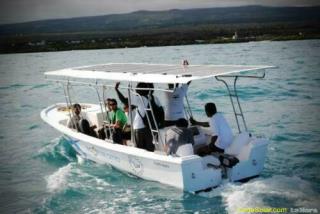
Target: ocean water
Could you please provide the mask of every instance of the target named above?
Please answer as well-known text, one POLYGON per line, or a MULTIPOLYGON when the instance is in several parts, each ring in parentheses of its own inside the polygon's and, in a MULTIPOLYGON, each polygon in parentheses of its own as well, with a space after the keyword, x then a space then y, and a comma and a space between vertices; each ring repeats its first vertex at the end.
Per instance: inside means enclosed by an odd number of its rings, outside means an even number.
MULTIPOLYGON (((94 50, 0 55, 0 198, 0 213, 236 213, 239 208, 267 207, 282 208, 312 208, 320 210, 319 200, 320 186, 320 128, 320 40, 271 42, 267 41, 234 44, 200 45, 102 50, 94 50), (225 183, 212 191, 198 194, 187 193, 169 186, 140 179, 116 170, 109 166, 99 164, 79 158, 71 146, 61 138, 61 134, 42 121, 39 115, 42 109, 56 102, 64 102, 63 92, 60 86, 44 79, 43 72, 67 67, 114 62, 180 63, 182 59, 188 59, 191 64, 223 64, 276 65, 276 69, 268 70, 264 80, 239 80, 240 98, 249 129, 255 135, 268 137, 271 141, 264 170, 260 177, 243 184, 235 183, 225 183)), ((197 118, 204 120, 203 104, 210 101, 216 102, 219 111, 224 113, 236 133, 236 126, 225 89, 221 83, 211 80, 192 82, 189 91, 189 97, 192 109, 197 118)), ((89 92, 82 89, 72 88, 76 101, 98 102, 89 92)))

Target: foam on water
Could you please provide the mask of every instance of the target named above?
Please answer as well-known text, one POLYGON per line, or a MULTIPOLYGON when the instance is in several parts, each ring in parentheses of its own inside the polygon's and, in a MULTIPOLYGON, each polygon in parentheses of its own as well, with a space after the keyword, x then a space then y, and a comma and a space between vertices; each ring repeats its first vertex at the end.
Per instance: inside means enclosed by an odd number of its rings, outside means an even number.
POLYGON ((269 178, 261 178, 239 185, 231 184, 227 184, 221 194, 226 205, 227 212, 236 213, 239 208, 271 207, 281 207, 290 208, 301 207, 316 208, 320 211, 319 196, 317 192, 315 192, 309 182, 305 181, 298 177, 289 177, 282 175, 276 175, 269 178))
POLYGON ((64 189, 68 185, 68 181, 67 180, 69 175, 72 168, 72 163, 69 163, 69 164, 65 166, 60 168, 55 172, 51 175, 50 175, 46 178, 47 182, 47 188, 49 192, 51 192, 55 193, 60 191, 64 189))
POLYGON ((78 154, 76 155, 77 159, 77 163, 81 165, 84 164, 85 160, 81 155, 78 154))
POLYGON ((68 142, 67 142, 61 137, 52 140, 48 143, 42 148, 38 151, 34 158, 39 158, 45 160, 49 163, 53 165, 62 166, 68 163, 73 162, 76 160, 76 153, 68 142))
POLYGON ((77 188, 83 188, 88 189, 92 188, 92 189, 96 188, 99 189, 104 188, 111 185, 108 182, 98 177, 85 172, 81 169, 79 168, 75 168, 72 172, 73 178, 70 182, 69 186, 77 188))

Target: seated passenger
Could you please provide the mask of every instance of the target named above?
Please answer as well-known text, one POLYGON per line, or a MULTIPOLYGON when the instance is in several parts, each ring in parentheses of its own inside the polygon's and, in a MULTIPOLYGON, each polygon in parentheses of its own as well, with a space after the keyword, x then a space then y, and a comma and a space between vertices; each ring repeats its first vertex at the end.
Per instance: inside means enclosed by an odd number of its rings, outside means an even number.
POLYGON ((108 104, 109 104, 111 112, 109 114, 109 118, 111 122, 110 127, 111 128, 113 129, 112 134, 112 138, 115 143, 122 144, 123 134, 123 129, 127 121, 127 118, 125 114, 122 110, 118 108, 117 103, 118 102, 114 99, 110 99, 108 104))
POLYGON ((70 128, 75 129, 79 131, 80 129, 79 130, 80 126, 79 128, 79 122, 82 118, 80 114, 81 112, 81 108, 80 104, 77 103, 73 105, 72 108, 73 113, 71 118, 68 119, 67 123, 67 127, 70 128))
POLYGON ((165 137, 165 143, 166 141, 165 149, 166 153, 172 155, 183 156, 192 155, 194 154, 193 147, 194 142, 193 135, 192 131, 187 128, 188 126, 188 122, 186 119, 182 118, 176 121, 176 127, 170 128, 172 129, 167 130, 165 137))
POLYGON ((232 130, 231 129, 224 117, 221 113, 217 113, 216 106, 214 103, 208 103, 205 105, 205 109, 206 115, 210 118, 209 122, 199 122, 195 120, 191 117, 190 120, 191 124, 196 125, 198 125, 206 127, 210 127, 212 136, 210 144, 199 149, 196 153, 202 156, 215 152, 224 153, 224 150, 228 147, 229 147, 232 142, 233 138, 232 130))
POLYGON ((104 102, 105 106, 105 111, 106 109, 103 127, 98 130, 98 134, 99 138, 104 140, 108 137, 109 140, 112 135, 113 131, 113 127, 111 126, 106 125, 108 124, 112 124, 111 115, 112 110, 111 109, 110 103, 112 103, 112 99, 111 98, 107 98, 104 102))
MULTIPOLYGON (((77 103, 75 103, 72 107, 73 114, 71 118, 68 119, 67 123, 67 127, 70 128, 75 129, 79 131, 80 130, 79 123, 80 120, 83 119, 81 115, 81 105, 77 103)), ((95 129, 96 127, 96 125, 91 126, 92 129, 95 129)))
POLYGON ((68 128, 76 129, 76 130, 88 135, 96 137, 96 134, 94 130, 96 127, 96 125, 90 126, 89 122, 81 116, 81 105, 77 103, 73 105, 73 116, 68 120, 67 125, 68 128))
POLYGON ((122 93, 120 92, 119 88, 120 82, 119 82, 117 83, 116 84, 115 89, 118 96, 118 97, 124 106, 123 108, 127 118, 127 122, 123 130, 123 144, 126 145, 127 145, 127 140, 131 140, 131 131, 132 119, 135 118, 136 110, 135 112, 136 106, 132 105, 131 106, 131 114, 132 116, 130 118, 129 111, 128 98, 124 97, 122 93))

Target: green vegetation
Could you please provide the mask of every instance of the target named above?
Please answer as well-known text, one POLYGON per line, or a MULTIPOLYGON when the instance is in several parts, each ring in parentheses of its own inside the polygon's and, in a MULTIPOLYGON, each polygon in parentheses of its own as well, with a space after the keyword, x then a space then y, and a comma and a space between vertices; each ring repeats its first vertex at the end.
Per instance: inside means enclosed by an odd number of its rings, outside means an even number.
POLYGON ((177 45, 200 44, 230 43, 254 41, 273 40, 271 41, 289 40, 316 39, 320 39, 320 32, 313 28, 307 26, 287 25, 262 25, 258 27, 254 24, 250 25, 244 26, 218 26, 194 27, 182 28, 171 31, 166 30, 153 32, 149 31, 142 32, 142 31, 131 32, 126 34, 112 34, 106 32, 67 34, 54 34, 18 36, 7 38, 1 42, 0 51, 2 53, 33 52, 60 51, 71 50, 99 49, 152 46, 164 46, 177 45), (233 38, 235 32, 237 32, 238 38, 233 38))
POLYGON ((74 50, 116 48, 134 47, 200 44, 229 43, 268 40, 276 41, 283 40, 320 39, 320 7, 282 8, 264 7, 254 6, 252 7, 220 8, 185 10, 176 10, 152 12, 141 11, 128 14, 78 18, 61 20, 49 20, 0 26, 0 53, 33 52, 74 50))

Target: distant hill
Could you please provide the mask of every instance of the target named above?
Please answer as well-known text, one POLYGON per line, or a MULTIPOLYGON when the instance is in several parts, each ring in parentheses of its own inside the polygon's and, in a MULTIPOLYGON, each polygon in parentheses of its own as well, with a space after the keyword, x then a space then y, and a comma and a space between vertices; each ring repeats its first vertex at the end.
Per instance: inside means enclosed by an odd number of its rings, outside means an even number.
POLYGON ((161 11, 141 11, 125 14, 99 16, 64 19, 38 21, 14 24, 0 25, 0 53, 34 52, 97 49, 132 47, 198 44, 226 43, 268 40, 283 40, 320 39, 320 7, 277 7, 247 6, 243 7, 215 8, 161 11))
POLYGON ((248 6, 244 7, 213 8, 203 9, 174 10, 164 11, 141 11, 125 14, 97 16, 65 19, 47 20, 14 24, 0 25, 0 36, 11 36, 20 34, 27 35, 49 34, 56 33, 101 32, 111 32, 114 34, 135 31, 152 31, 162 29, 173 29, 179 27, 191 27, 201 25, 218 25, 237 24, 254 23, 258 24, 269 23, 313 23, 320 23, 320 7, 275 7, 253 6, 248 6))

